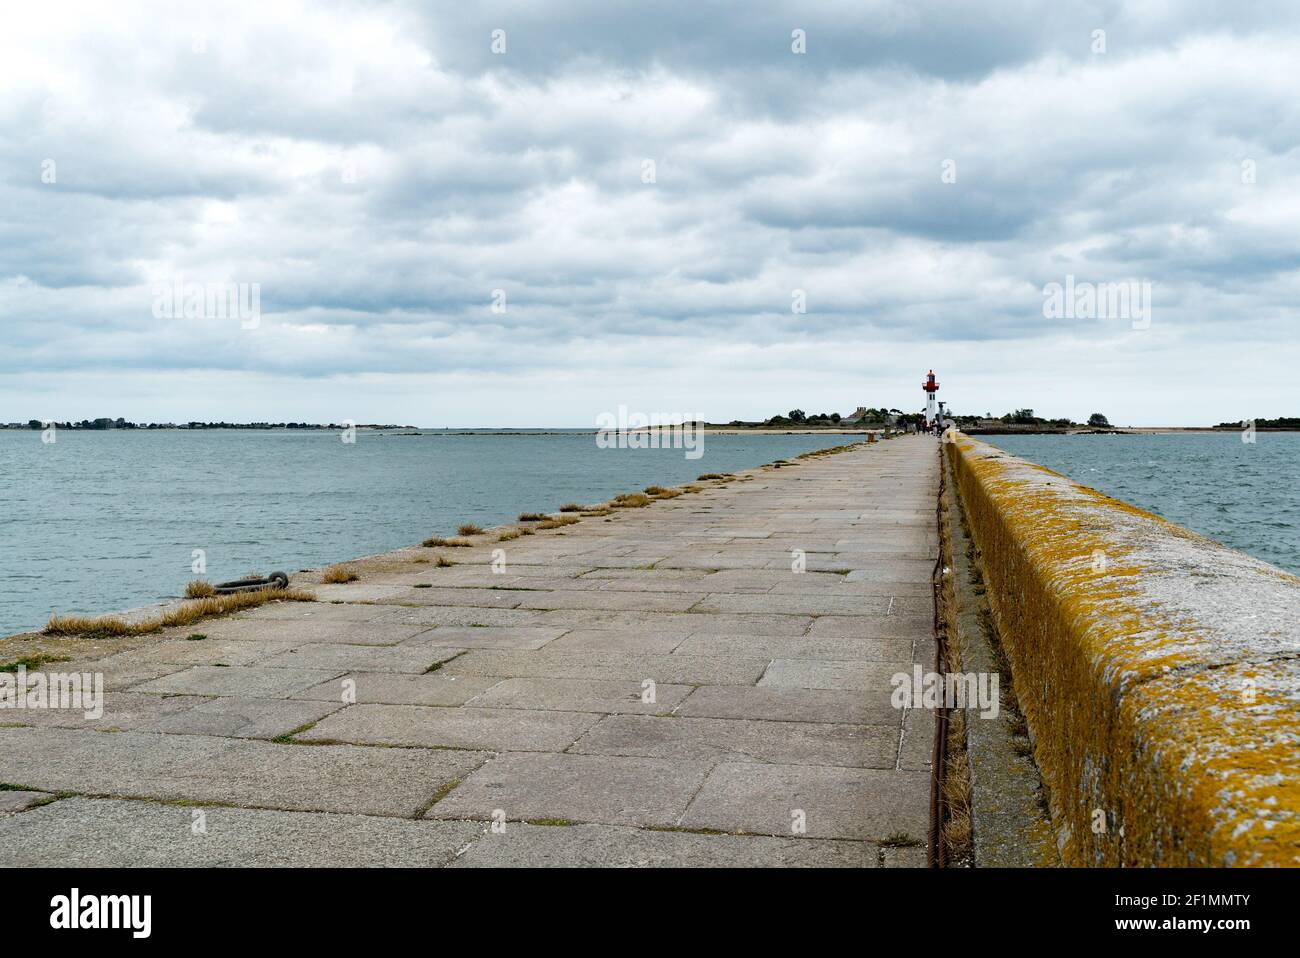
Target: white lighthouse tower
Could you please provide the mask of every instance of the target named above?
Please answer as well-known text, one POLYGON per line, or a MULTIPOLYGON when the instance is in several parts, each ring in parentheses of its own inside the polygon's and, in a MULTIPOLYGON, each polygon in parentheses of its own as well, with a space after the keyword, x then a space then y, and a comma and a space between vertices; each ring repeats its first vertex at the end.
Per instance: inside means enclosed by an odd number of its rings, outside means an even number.
POLYGON ((934 371, 930 370, 922 387, 927 395, 926 409, 925 414, 927 428, 932 427, 938 417, 937 400, 936 394, 939 387, 934 371))

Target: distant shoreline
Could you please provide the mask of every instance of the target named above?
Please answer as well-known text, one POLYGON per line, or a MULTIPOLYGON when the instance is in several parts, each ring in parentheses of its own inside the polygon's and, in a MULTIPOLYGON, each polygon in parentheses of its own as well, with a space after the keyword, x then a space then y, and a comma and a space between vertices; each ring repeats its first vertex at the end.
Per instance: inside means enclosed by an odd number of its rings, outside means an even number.
MULTIPOLYGON (((390 437, 447 436, 553 436, 596 435, 602 431, 593 427, 433 427, 360 425, 351 426, 295 425, 289 426, 232 424, 212 427, 151 426, 95 428, 56 426, 58 432, 99 433, 203 433, 207 432, 312 433, 338 432, 346 428, 390 437)), ((969 427, 960 430, 969 435, 1129 435, 1217 433, 1234 434, 1242 431, 1240 427, 1200 426, 1129 426, 1104 428, 1035 426, 1007 424, 1003 426, 969 427)), ((865 437, 869 433, 882 434, 887 427, 892 432, 904 431, 882 424, 856 427, 789 427, 705 425, 691 430, 709 435, 853 435, 865 437)), ((624 434, 680 429, 680 425, 664 425, 618 431, 624 434)), ((1281 433, 1300 432, 1296 427, 1255 426, 1255 432, 1281 433)), ((0 432, 42 432, 39 428, 0 424, 0 432)))

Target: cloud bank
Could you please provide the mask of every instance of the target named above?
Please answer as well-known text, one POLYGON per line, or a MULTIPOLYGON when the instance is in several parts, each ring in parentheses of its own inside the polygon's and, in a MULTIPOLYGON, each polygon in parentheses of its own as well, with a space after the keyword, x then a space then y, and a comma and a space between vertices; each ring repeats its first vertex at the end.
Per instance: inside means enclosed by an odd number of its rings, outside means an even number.
POLYGON ((933 365, 955 410, 998 413, 1019 406, 1080 419, 1099 409, 1120 423, 1177 425, 1298 412, 1300 393, 1284 371, 1296 363, 1300 122, 1292 83, 1299 13, 1291 4, 1041 4, 827 3, 811 14, 796 3, 667 2, 630 9, 594 1, 429 3, 46 4, 9 14, 0 38, 0 282, 0 420, 51 418, 380 420, 436 425, 591 425, 601 410, 695 410, 719 420, 765 416, 795 406, 849 412, 855 405, 920 407, 920 376, 933 365), (1150 282, 1150 324, 1117 317, 1045 318, 1043 288, 1070 276, 1082 283, 1150 282), (155 288, 177 282, 258 284, 261 321, 154 315, 155 288))

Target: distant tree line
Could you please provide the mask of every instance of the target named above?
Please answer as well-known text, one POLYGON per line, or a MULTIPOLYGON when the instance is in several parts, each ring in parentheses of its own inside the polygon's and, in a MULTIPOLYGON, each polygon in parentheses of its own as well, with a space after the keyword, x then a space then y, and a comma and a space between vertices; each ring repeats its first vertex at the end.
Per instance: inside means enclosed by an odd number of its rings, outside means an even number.
MULTIPOLYGON (((162 429, 183 429, 200 430, 209 429, 268 430, 277 429, 338 431, 348 427, 344 424, 327 424, 300 422, 286 422, 276 423, 264 422, 244 423, 191 421, 186 423, 136 423, 119 418, 99 418, 91 420, 52 422, 56 428, 64 430, 162 429)), ((387 424, 356 424, 354 428, 391 430, 402 429, 412 429, 418 427, 387 424)), ((42 430, 48 425, 40 420, 30 419, 25 427, 32 430, 42 430)), ((21 427, 16 422, 8 428, 21 427)))
MULTIPOLYGON (((1300 417, 1280 417, 1271 419, 1254 419, 1253 423, 1257 429, 1281 429, 1300 430, 1300 417)), ((1236 422, 1225 422, 1217 424, 1214 428, 1219 429, 1242 429, 1244 420, 1236 422)))

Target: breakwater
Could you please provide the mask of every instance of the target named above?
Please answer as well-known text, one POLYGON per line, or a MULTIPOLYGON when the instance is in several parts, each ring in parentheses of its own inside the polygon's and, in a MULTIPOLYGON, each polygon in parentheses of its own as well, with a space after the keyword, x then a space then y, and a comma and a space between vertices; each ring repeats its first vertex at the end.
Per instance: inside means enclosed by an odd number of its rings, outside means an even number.
POLYGON ((991 611, 1015 678, 1015 690, 1033 736, 1035 758, 1047 785, 1064 861, 1076 865, 1297 865, 1300 857, 1300 578, 974 439, 955 433, 946 447, 986 581, 991 611))

